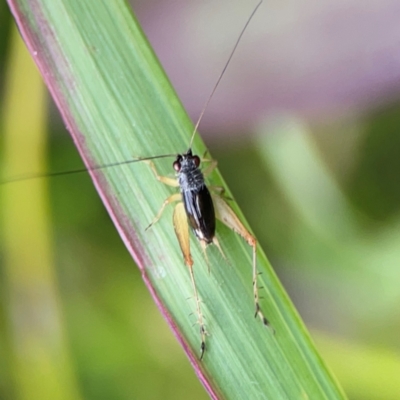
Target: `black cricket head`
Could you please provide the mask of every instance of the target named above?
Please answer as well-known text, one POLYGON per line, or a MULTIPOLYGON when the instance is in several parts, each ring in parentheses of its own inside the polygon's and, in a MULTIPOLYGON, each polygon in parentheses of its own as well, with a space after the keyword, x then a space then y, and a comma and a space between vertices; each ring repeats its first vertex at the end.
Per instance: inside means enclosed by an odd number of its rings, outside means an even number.
POLYGON ((196 155, 193 155, 192 150, 190 147, 187 152, 182 154, 178 154, 174 162, 173 163, 173 167, 175 171, 179 173, 183 169, 188 169, 192 170, 198 168, 200 164, 200 157, 196 155))

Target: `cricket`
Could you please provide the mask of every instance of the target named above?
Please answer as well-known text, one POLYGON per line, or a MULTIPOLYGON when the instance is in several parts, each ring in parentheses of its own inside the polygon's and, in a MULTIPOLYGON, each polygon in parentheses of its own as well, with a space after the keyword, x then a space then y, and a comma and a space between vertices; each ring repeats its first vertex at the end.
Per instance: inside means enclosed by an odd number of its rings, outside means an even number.
POLYGON ((97 170, 137 162, 146 162, 159 182, 174 188, 178 187, 179 191, 167 197, 146 230, 150 228, 159 221, 168 205, 174 204, 173 217, 173 226, 185 264, 189 271, 195 303, 196 313, 200 336, 200 355, 198 359, 202 360, 206 350, 206 342, 207 330, 201 306, 201 301, 197 290, 190 247, 190 235, 188 231, 192 230, 200 244, 209 272, 210 266, 206 249, 211 244, 216 246, 224 260, 228 261, 221 247, 216 234, 216 220, 218 220, 245 240, 251 248, 252 254, 252 283, 255 312, 255 318, 259 318, 263 325, 270 327, 269 323, 261 309, 258 282, 258 274, 256 262, 257 246, 257 240, 246 228, 229 205, 229 199, 224 194, 224 188, 217 186, 207 186, 205 181, 217 166, 217 161, 207 157, 207 153, 201 157, 192 153, 192 146, 201 121, 210 102, 233 57, 244 33, 264 0, 260 0, 247 20, 238 37, 226 63, 203 108, 192 132, 188 148, 185 152, 178 154, 167 154, 133 159, 125 161, 86 168, 30 176, 26 175, 10 179, 0 183, 2 184, 37 178, 58 176, 97 170), (175 157, 172 166, 175 172, 175 177, 161 176, 152 160, 175 157), (206 168, 200 169, 201 163, 206 164, 206 168))
POLYGON ((207 332, 202 312, 200 299, 198 295, 193 268, 194 263, 190 251, 189 226, 200 243, 209 271, 210 267, 206 251, 208 245, 213 244, 217 247, 222 256, 226 260, 225 255, 216 236, 216 219, 241 236, 252 248, 253 293, 255 306, 255 318, 259 317, 264 325, 270 326, 260 307, 257 279, 256 252, 257 240, 245 227, 228 204, 224 197, 224 188, 214 186, 209 190, 205 184, 205 180, 217 166, 217 161, 192 154, 192 144, 198 128, 209 103, 219 84, 228 66, 245 31, 263 0, 261 0, 252 12, 241 32, 219 77, 198 118, 191 137, 188 150, 184 153, 178 154, 172 166, 176 173, 177 179, 159 175, 153 161, 147 160, 157 180, 166 185, 180 189, 179 193, 172 194, 163 203, 160 210, 151 223, 146 229, 148 229, 160 219, 165 209, 169 204, 177 202, 173 214, 173 225, 185 263, 189 270, 196 306, 197 320, 200 330, 201 343, 200 348, 200 361, 203 357, 206 349, 206 338, 207 332), (201 162, 210 163, 202 172, 200 167, 201 162))

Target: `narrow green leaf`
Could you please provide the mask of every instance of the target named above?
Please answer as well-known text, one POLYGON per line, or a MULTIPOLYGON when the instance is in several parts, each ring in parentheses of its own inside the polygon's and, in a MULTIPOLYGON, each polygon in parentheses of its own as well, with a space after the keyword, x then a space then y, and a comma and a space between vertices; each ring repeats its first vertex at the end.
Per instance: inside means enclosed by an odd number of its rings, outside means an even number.
MULTIPOLYGON (((264 298, 260 305, 276 331, 275 335, 255 319, 252 295, 251 249, 238 235, 221 225, 217 227, 219 241, 229 261, 225 262, 214 245, 207 249, 212 271, 210 275, 198 242, 193 239, 191 244, 196 280, 208 329, 207 350, 202 363, 198 360, 200 340, 193 313, 195 309, 191 284, 172 226, 172 210, 168 210, 151 230, 144 231, 167 196, 172 193, 171 189, 159 183, 144 162, 91 172, 94 183, 121 236, 142 272, 143 277, 157 304, 181 343, 206 389, 212 398, 341 399, 344 395, 318 355, 304 327, 261 250, 257 258, 258 267, 262 274, 260 281, 264 298)), ((182 107, 126 3, 120 0, 93 2, 86 0, 9 0, 21 32, 38 65, 87 166, 91 167, 141 157, 186 151, 193 126, 182 107)), ((172 160, 159 159, 156 163, 161 174, 170 174, 172 160)), ((193 148, 195 153, 203 155, 205 147, 198 135, 193 148)), ((214 185, 225 185, 217 170, 209 181, 214 185)), ((234 202, 232 208, 244 219, 234 202)))

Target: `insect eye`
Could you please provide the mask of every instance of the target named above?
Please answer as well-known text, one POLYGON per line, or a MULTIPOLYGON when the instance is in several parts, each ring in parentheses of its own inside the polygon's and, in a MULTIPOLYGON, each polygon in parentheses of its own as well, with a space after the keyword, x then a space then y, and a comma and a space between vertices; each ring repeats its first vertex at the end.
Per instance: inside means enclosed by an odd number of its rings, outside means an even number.
POLYGON ((193 160, 195 164, 195 165, 197 168, 200 164, 200 159, 196 154, 194 157, 193 155, 193 160))
POLYGON ((181 164, 180 161, 176 160, 178 161, 176 161, 173 163, 173 167, 176 172, 179 172, 181 168, 181 164))

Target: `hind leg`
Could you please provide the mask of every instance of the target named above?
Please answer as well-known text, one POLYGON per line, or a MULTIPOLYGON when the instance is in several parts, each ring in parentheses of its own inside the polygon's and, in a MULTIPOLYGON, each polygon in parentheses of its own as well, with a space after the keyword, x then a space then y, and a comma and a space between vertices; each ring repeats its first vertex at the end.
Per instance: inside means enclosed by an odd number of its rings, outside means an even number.
POLYGON ((253 294, 255 306, 255 317, 258 316, 264 325, 269 325, 268 321, 262 311, 259 302, 260 299, 258 289, 258 279, 257 281, 258 274, 256 264, 256 250, 257 242, 254 236, 247 230, 234 212, 224 200, 220 196, 212 195, 216 211, 216 217, 229 228, 244 238, 248 244, 252 247, 252 258, 253 294))

